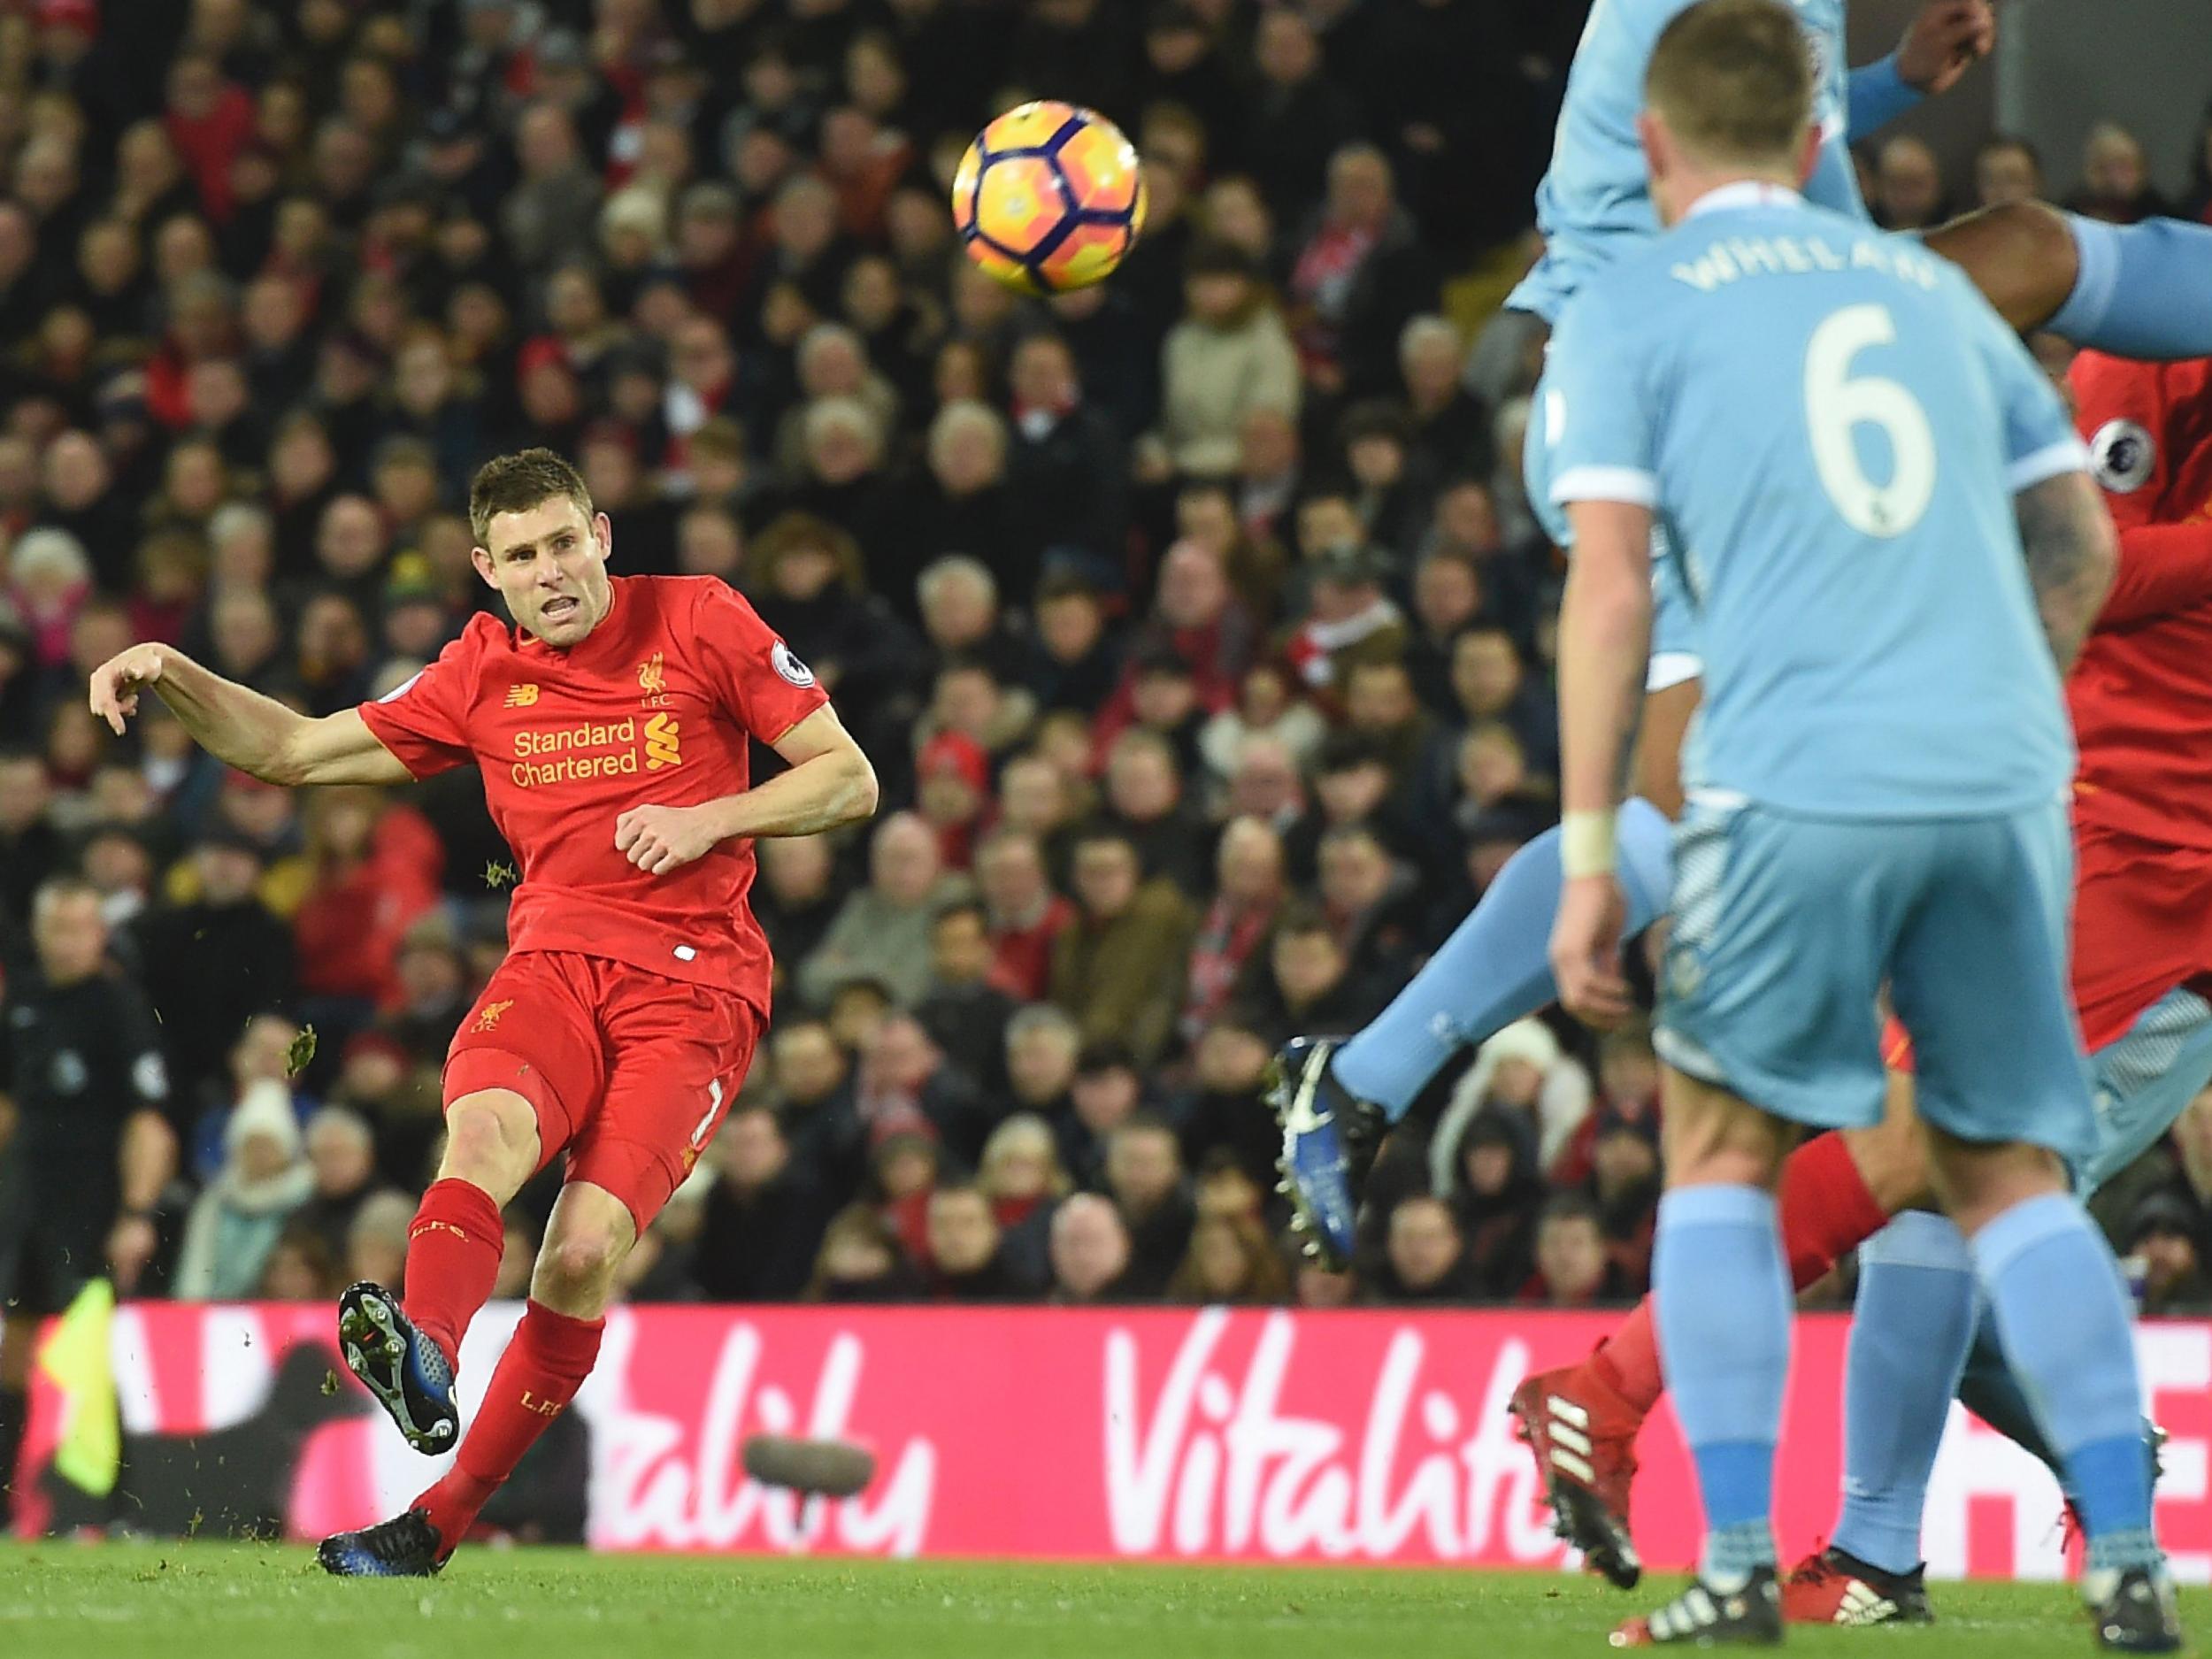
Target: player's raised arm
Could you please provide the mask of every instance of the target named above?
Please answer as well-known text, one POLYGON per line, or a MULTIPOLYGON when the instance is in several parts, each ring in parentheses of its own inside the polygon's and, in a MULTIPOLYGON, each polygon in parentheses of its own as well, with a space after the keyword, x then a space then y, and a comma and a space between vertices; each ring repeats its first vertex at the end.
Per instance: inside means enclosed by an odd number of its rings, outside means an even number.
POLYGON ((370 731, 357 710, 346 710, 319 718, 305 716, 249 687, 227 680, 171 645, 141 644, 119 654, 93 672, 89 684, 89 710, 120 734, 144 690, 150 689, 166 703, 195 741, 220 760, 267 781, 282 785, 406 782, 412 774, 370 731))
POLYGON ((724 841, 738 837, 803 836, 872 817, 879 801, 878 783, 871 762, 826 703, 776 738, 772 745, 789 764, 788 770, 758 786, 695 807, 642 806, 621 813, 616 823, 616 847, 641 869, 657 875, 688 864, 724 841))

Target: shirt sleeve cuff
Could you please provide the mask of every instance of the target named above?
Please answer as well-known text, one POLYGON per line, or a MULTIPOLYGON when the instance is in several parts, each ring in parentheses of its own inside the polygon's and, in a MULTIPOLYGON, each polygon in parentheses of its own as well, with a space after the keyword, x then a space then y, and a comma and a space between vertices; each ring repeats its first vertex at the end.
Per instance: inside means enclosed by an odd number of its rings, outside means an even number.
POLYGON ((1846 83, 1848 135, 1855 139, 1870 134, 1924 102, 1924 94, 1902 81, 1895 52, 1887 57, 1849 72, 1846 83))
POLYGON ((1568 469, 1555 479, 1551 493, 1552 503, 1563 506, 1576 501, 1608 501, 1649 508, 1655 507, 1658 496, 1657 480, 1655 474, 1639 468, 1609 465, 1580 465, 1568 469))
POLYGON ((2070 436, 2014 460, 2008 468, 2006 478, 2008 488, 2015 495, 2067 472, 2090 471, 2091 458, 2087 449, 2078 437, 2070 436))

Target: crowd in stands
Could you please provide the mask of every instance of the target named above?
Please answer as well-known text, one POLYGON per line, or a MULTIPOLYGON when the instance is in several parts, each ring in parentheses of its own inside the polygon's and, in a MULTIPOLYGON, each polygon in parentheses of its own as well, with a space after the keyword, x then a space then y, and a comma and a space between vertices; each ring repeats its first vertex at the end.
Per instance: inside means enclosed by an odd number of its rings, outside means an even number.
MULTIPOLYGON (((1657 1071, 1647 1033, 1523 1020, 1447 1073, 1379 1168, 1369 1240, 1352 1273, 1320 1271, 1286 1237, 1262 1074, 1286 1036, 1353 1029, 1390 998, 1517 848, 1555 818, 1550 653, 1562 565, 1530 516, 1517 463, 1541 342, 1494 303, 1528 245, 1531 198, 1584 7, 1539 0, 35 0, 0 8, 0 943, 13 996, 38 972, 27 921, 41 883, 81 875, 100 893, 112 960, 159 1018, 179 1156, 137 1294, 319 1299, 356 1277, 396 1282, 416 1200, 435 1161, 444 1048, 502 949, 511 864, 466 770, 404 790, 285 791, 212 763, 151 697, 123 739, 86 713, 87 671, 135 639, 173 641, 226 675, 320 715, 392 689, 493 600, 472 568, 465 492, 478 462, 527 442, 571 454, 612 524, 617 572, 709 574, 736 585, 828 687, 882 775, 886 810, 863 834, 761 843, 754 902, 779 963, 774 1025, 718 1140, 626 1271, 634 1299, 1593 1304, 1642 1292, 1659 1179, 1657 1071), (962 257, 945 203, 953 164, 985 118, 1027 96, 1071 98, 1119 120, 1143 157, 1151 222, 1112 281, 1047 302, 1018 300, 962 257)), ((2114 1221, 2168 1303, 2204 1294, 2212 1102, 2202 1102, 2114 1221)), ((2001 137, 1951 180, 1917 139, 1890 138, 1863 157, 1870 201, 1896 227, 2058 185, 2030 147, 2001 137)), ((2157 210, 2140 146, 2116 126, 2091 139, 2076 203, 2118 219, 2157 210)), ((501 1294, 520 1294, 557 1171, 512 1207, 501 1294)), ((2182 211, 2212 203, 2212 131, 2182 211)))

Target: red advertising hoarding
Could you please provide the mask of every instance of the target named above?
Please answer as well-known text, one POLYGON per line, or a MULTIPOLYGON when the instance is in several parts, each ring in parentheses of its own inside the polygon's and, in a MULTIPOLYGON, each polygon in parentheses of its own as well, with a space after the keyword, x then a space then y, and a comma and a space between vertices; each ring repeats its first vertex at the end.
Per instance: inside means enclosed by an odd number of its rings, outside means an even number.
MULTIPOLYGON (((612 1315, 601 1362, 572 1414, 580 1525, 599 1548, 1054 1559, 1450 1564, 1555 1568, 1566 1564, 1503 1407, 1524 1374, 1586 1352, 1610 1325, 1607 1316, 1493 1312, 641 1307, 612 1315), (738 1464, 742 1439, 760 1432, 853 1439, 876 1452, 879 1471, 867 1491, 842 1502, 809 1502, 749 1482, 738 1464)), ((335 1357, 325 1307, 138 1304, 119 1313, 112 1343, 124 1425, 127 1511, 151 1531, 180 1513, 313 1536, 394 1512, 443 1466, 410 1452, 349 1380, 326 1390, 335 1357)), ((1924 1546, 1939 1576, 2053 1577, 2063 1572, 2055 1486, 2025 1455, 1955 1409, 1931 1491, 1924 1546)), ((2151 1408, 2171 1432, 2158 1516, 2179 1577, 2212 1581, 2212 1325, 2152 1322, 2138 1336, 2151 1408)), ((1844 1319, 1800 1320, 1778 1502, 1785 1549, 1808 1548, 1832 1523, 1839 1464, 1844 1319)), ((1696 1536, 1694 1491, 1675 1424, 1663 1410, 1644 1434, 1634 1525, 1647 1563, 1686 1565, 1696 1536)), ((464 1409, 512 1326, 517 1310, 495 1307, 480 1318, 462 1357, 464 1409)), ((85 1501, 45 1471, 36 1479, 32 1521, 61 1527, 86 1520, 85 1501)), ((51 1395, 35 1408, 29 1456, 42 1464, 57 1431, 51 1395)))

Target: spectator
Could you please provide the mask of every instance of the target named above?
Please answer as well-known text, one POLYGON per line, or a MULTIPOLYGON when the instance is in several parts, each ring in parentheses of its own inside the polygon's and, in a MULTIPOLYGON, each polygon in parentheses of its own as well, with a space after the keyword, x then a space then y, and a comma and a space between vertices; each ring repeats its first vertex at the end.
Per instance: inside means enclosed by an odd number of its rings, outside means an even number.
POLYGON ((916 1300, 922 1289, 919 1277, 906 1258, 899 1236, 872 1206, 855 1203, 833 1216, 824 1234, 807 1289, 806 1300, 839 1303, 892 1303, 916 1300))
POLYGON ((326 1105, 309 1118, 304 1135, 304 1149, 312 1174, 312 1191, 296 1213, 287 1236, 306 1233, 321 1244, 325 1266, 333 1268, 344 1253, 346 1240, 356 1215, 376 1187, 376 1131, 368 1118, 343 1105, 326 1105))
POLYGON ((263 1301, 319 1302, 335 1296, 342 1287, 337 1277, 336 1262, 327 1241, 321 1233, 296 1224, 287 1228, 271 1249, 254 1294, 263 1301))
POLYGON ((1087 832, 1074 849, 1074 884, 1079 909, 1074 921, 1054 941, 1050 979, 1051 1000, 1076 1018, 1087 1041, 1118 1037, 1146 1062, 1156 1058, 1171 1035, 1176 1010, 1179 1007, 1187 949, 1195 921, 1187 901, 1165 879, 1143 880, 1138 851, 1125 833, 1102 826, 1087 832))
POLYGON ((1190 956, 1186 995, 1178 1026, 1185 1041, 1195 1042, 1202 1030, 1225 1011, 1238 984, 1273 924, 1285 898, 1284 849, 1280 834, 1263 819, 1242 816, 1226 826, 1216 848, 1214 896, 1201 917, 1190 956))
POLYGON ((1290 1300, 1289 1274, 1266 1231, 1248 1216, 1202 1215, 1194 1225, 1187 1253, 1168 1284, 1167 1296, 1173 1302, 1210 1305, 1279 1305, 1290 1300))
MULTIPOLYGON (((1532 1017, 1510 1024, 1480 1045, 1472 1064, 1453 1087, 1450 1105, 1436 1133, 1440 1147, 1458 1133, 1458 1126, 1487 1104, 1501 1105, 1518 1114, 1536 1135, 1536 1167, 1548 1170, 1555 1163, 1591 1110, 1590 1079, 1577 1062, 1566 1056, 1548 1027, 1532 1017)), ((1439 1180, 1444 1179, 1444 1165, 1434 1164, 1439 1180)))
POLYGON ((1453 1203, 1466 1245, 1466 1264, 1482 1294, 1497 1298, 1511 1297, 1524 1287, 1532 1270, 1536 1225, 1547 1194, 1529 1124, 1503 1107, 1487 1106, 1463 1122, 1448 1118, 1439 1127, 1430 1151, 1432 1192, 1453 1203))
POLYGON ((1001 1121, 986 1141, 976 1180, 990 1202, 993 1217, 1002 1229, 1016 1228, 1068 1194, 1072 1185, 1059 1156, 1057 1142, 1046 1118, 1024 1110, 1011 1114, 1001 1121))
POLYGON ((709 1299, 724 1302, 769 1302, 797 1300, 806 1288, 829 1221, 829 1205, 818 1184, 805 1167, 796 1163, 776 1114, 762 1102, 741 1102, 729 1115, 709 1151, 716 1178, 705 1194, 691 1273, 709 1299))
POLYGON ((188 1215, 175 1273, 177 1294, 188 1299, 233 1301, 250 1297, 259 1286, 265 1263, 292 1217, 308 1202, 315 1188, 315 1170, 303 1156, 299 1126, 288 1090, 279 1082, 263 1079, 250 1086, 223 1125, 223 1164, 188 1215))
POLYGON ((930 989, 914 1010, 922 1028, 955 1066, 988 1094, 1002 1094, 1005 1082, 1005 1041, 1007 1026, 1020 1005, 990 979, 995 959, 987 905, 978 899, 964 896, 940 908, 933 918, 931 934, 932 972, 930 989))
POLYGON ((912 543, 917 557, 926 562, 959 553, 979 560, 999 586, 1020 592, 1038 549, 1018 545, 1012 534, 1012 500, 1007 481, 1009 434, 1005 419, 980 400, 961 399, 941 407, 929 427, 926 446, 928 488, 917 506, 918 528, 912 543))
POLYGON ((2084 147, 2082 185, 2066 204, 2073 212, 2120 224, 2130 224, 2167 213, 2169 209, 2151 183, 2147 160, 2140 142, 2131 131, 2113 121, 2101 121, 2093 127, 2084 147))
POLYGON ((987 836, 979 849, 975 862, 977 879, 989 919, 993 953, 992 981, 1025 1003, 1041 1000, 1048 987, 1056 940, 1075 919, 1074 905, 1053 889, 1037 836, 1019 829, 1007 829, 987 836))
POLYGON ((1402 1200, 1390 1210, 1385 1258, 1374 1275, 1371 1299, 1402 1306, 1477 1301, 1481 1293, 1452 1209, 1440 1199, 1416 1195, 1402 1200))
POLYGON ((1548 1201, 1539 1222, 1536 1247, 1537 1271, 1519 1300, 1554 1308, 1584 1308, 1601 1303, 1621 1303, 1634 1299, 1632 1287, 1617 1265, 1609 1259, 1598 1210, 1589 1199, 1575 1194, 1561 1194, 1548 1201))
POLYGON ((989 1198, 979 1186, 964 1183, 938 1187, 930 1195, 927 1209, 927 1240, 933 1290, 938 1300, 961 1303, 997 1302, 1021 1300, 1033 1294, 1037 1286, 1020 1273, 1010 1260, 989 1198))
POLYGON ((1277 921, 1262 972, 1257 972, 1242 1016, 1274 1046, 1302 1032, 1356 1030, 1363 1024, 1372 1006, 1371 995, 1349 979, 1350 960, 1325 913, 1316 907, 1302 904, 1287 909, 1277 921))
POLYGON ((1285 655, 1308 687, 1323 695, 1345 691, 1351 669, 1357 664, 1401 659, 1409 637, 1402 613, 1382 592, 1387 570, 1384 558, 1372 549, 1348 543, 1329 549, 1311 564, 1310 610, 1283 642, 1285 655))
POLYGON ((1340 147, 1329 159, 1325 202, 1294 252, 1289 287, 1294 334, 1305 378, 1324 394, 1359 396, 1387 393, 1394 381, 1396 331, 1406 317, 1432 308, 1437 291, 1432 265, 1411 218, 1396 201, 1392 166, 1380 150, 1363 142, 1340 147))
POLYGON ((1949 216, 1939 164, 1932 148, 1918 138, 1901 134, 1884 142, 1878 153, 1876 192, 1871 206, 1877 221, 1888 230, 1904 232, 1924 230, 1940 223, 1949 216))
POLYGON ((1124 1120, 1106 1137, 1105 1187, 1114 1201, 1130 1240, 1130 1258, 1122 1286, 1132 1294, 1148 1301, 1162 1297, 1187 1250, 1195 1213, 1186 1182, 1176 1134, 1165 1120, 1150 1114, 1137 1114, 1124 1120))
POLYGON ((1041 711, 1065 709, 1087 714, 1104 703, 1115 687, 1120 671, 1119 651, 1108 629, 1104 605, 1094 586, 1077 571, 1048 571, 1037 585, 1033 611, 1035 637, 1024 680, 1041 711))
POLYGON ((1240 153, 1274 214, 1282 219, 1305 211, 1321 188, 1333 155, 1358 130, 1357 110, 1348 94, 1328 76, 1315 25, 1295 9, 1271 8, 1262 12, 1254 30, 1254 58, 1260 80, 1246 120, 1240 153))
POLYGON ((1141 726, 1125 731, 1114 742, 1106 764, 1104 825, 1118 832, 1137 850, 1143 876, 1148 881, 1165 880, 1181 894, 1193 895, 1204 889, 1206 871, 1200 817, 1187 801, 1174 745, 1158 733, 1141 726))
POLYGON ((1986 140, 1976 152, 1975 165, 1977 207, 1986 209, 2039 199, 2044 196, 2044 174, 2039 152, 2025 138, 1998 134, 1986 140))
POLYGON ((2203 1212, 2174 1192, 2155 1192, 2139 1204, 2124 1234, 2125 1267, 2140 1283, 2143 1312, 2153 1317, 2200 1316, 2212 1310, 2212 1282, 2208 1281, 2200 1253, 2205 1231, 2203 1212))
POLYGON ((1010 1020, 1006 1033, 1006 1070, 1010 1100, 1016 1110, 1057 1122, 1072 1109, 1071 1095, 1083 1041, 1080 1028, 1071 1016, 1046 1003, 1025 1007, 1010 1020))
POLYGON ((1225 242, 1209 241, 1194 246, 1186 268, 1184 317, 1168 334, 1162 351, 1163 420, 1159 439, 1166 465, 1182 473, 1219 477, 1233 472, 1239 459, 1244 421, 1253 410, 1264 408, 1294 420, 1301 406, 1297 357, 1256 257, 1225 242))
POLYGON ((1077 1194, 1066 1199, 1052 1213, 1049 1233, 1049 1260, 1052 1274, 1051 1300, 1061 1304, 1080 1305, 1118 1302, 1130 1298, 1124 1280, 1131 1261, 1131 1241, 1118 1209, 1107 1200, 1094 1194, 1077 1194))
POLYGON ((1124 446, 1107 413, 1085 403, 1071 351, 1059 336, 1041 333, 1016 347, 1010 371, 1010 419, 1015 431, 1007 464, 1009 538, 1014 549, 1028 554, 1063 545, 1082 549, 1102 572, 1119 569, 1128 526, 1124 446))
POLYGON ((1087 1044, 1078 1056, 1068 1092, 1070 1110, 1060 1122, 1060 1143, 1065 1164, 1085 1186, 1096 1187, 1104 1179, 1107 1146, 1114 1133, 1137 1116, 1144 1103, 1145 1082, 1135 1060, 1122 1043, 1108 1041, 1087 1044))
POLYGON ((901 1005, 912 1005, 926 993, 928 985, 931 919, 937 907, 963 893, 961 879, 942 872, 935 836, 923 818, 910 812, 890 815, 877 826, 871 845, 868 884, 847 899, 817 949, 798 970, 801 995, 818 1006, 845 980, 863 973, 881 980, 901 1005))

